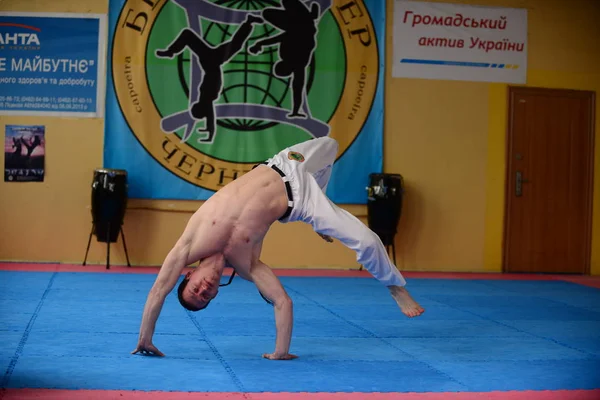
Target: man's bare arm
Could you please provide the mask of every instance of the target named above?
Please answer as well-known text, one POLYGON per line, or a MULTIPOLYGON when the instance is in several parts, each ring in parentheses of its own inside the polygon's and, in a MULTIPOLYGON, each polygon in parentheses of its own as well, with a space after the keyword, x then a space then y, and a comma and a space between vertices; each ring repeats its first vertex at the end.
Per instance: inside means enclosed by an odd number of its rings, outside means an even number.
POLYGON ((276 340, 274 353, 262 355, 263 357, 271 359, 292 359, 298 357, 289 353, 293 326, 293 303, 291 299, 285 291, 280 281, 268 266, 258 260, 253 265, 250 272, 251 277, 260 292, 268 299, 273 302, 274 308, 276 327, 276 340))
POLYGON ((132 353, 142 352, 146 351, 164 355, 153 346, 152 340, 157 320, 167 295, 171 292, 180 276, 182 271, 186 264, 187 260, 187 247, 178 245, 171 250, 161 268, 153 286, 149 292, 143 313, 137 348, 132 353))

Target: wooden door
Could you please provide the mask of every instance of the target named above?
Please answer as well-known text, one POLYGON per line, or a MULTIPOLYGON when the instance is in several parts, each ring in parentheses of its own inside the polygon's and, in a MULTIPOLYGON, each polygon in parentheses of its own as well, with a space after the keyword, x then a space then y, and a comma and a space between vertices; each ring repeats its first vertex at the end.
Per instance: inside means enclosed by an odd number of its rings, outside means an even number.
POLYGON ((509 122, 508 127, 506 213, 504 247, 504 272, 559 273, 589 274, 591 238, 594 147, 594 109, 595 96, 593 92, 516 87, 510 87, 509 92, 509 122))

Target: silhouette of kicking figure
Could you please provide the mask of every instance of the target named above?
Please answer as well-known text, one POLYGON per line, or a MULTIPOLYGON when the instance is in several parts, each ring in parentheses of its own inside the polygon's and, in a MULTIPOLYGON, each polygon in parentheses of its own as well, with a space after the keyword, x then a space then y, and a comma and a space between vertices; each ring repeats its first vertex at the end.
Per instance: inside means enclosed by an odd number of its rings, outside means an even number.
POLYGON ((282 0, 283 9, 279 8, 267 8, 262 11, 262 18, 283 32, 276 36, 256 42, 249 49, 249 53, 256 54, 261 52, 263 47, 279 44, 279 60, 274 67, 274 74, 280 77, 292 76, 293 108, 288 117, 299 117, 306 118, 305 114, 300 111, 304 99, 306 80, 306 70, 312 59, 314 50, 316 46, 316 36, 317 32, 316 21, 319 16, 320 10, 318 3, 312 3, 310 11, 300 0, 282 0))
POLYGON ((18 165, 20 161, 21 161, 23 156, 22 153, 23 142, 22 138, 19 138, 13 137, 13 143, 12 147, 16 150, 11 155, 13 161, 15 165, 18 165))
POLYGON ((13 144, 12 147, 16 150, 12 153, 16 155, 21 155, 23 146, 22 139, 20 138, 13 137, 12 140, 13 140, 13 144))
POLYGON ((22 143, 24 144, 27 149, 27 153, 26 157, 30 159, 31 155, 35 149, 35 148, 41 144, 41 139, 37 135, 30 139, 29 143, 25 140, 22 139, 22 143))
POLYGON ((220 96, 223 84, 222 71, 222 66, 241 50, 252 31, 252 24, 264 22, 261 18, 250 13, 230 40, 215 47, 211 46, 192 30, 185 28, 178 36, 165 50, 156 50, 156 56, 163 58, 172 58, 184 50, 186 46, 197 56, 204 74, 199 90, 199 100, 192 105, 190 111, 193 117, 200 120, 205 118, 205 129, 208 133, 208 137, 198 141, 205 142, 212 142, 215 132, 215 112, 214 103, 220 96))

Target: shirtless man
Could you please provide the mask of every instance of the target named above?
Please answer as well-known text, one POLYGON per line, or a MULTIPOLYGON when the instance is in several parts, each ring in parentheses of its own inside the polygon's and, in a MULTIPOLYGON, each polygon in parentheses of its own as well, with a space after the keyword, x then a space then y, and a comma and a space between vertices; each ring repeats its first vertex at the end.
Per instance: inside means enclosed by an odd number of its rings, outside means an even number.
POLYGON ((409 317, 421 315, 425 310, 414 301, 405 288, 406 281, 391 261, 379 237, 353 215, 333 204, 325 194, 338 148, 337 141, 328 137, 305 141, 285 149, 218 191, 198 209, 189 221, 182 235, 167 256, 147 299, 143 313, 137 347, 132 353, 163 355, 154 345, 152 339, 156 322, 166 297, 174 288, 184 267, 201 260, 197 268, 185 276, 178 289, 178 295, 182 306, 191 311, 202 310, 217 295, 221 277, 226 265, 231 266, 240 277, 254 283, 262 295, 273 303, 276 323, 276 341, 273 353, 263 355, 264 359, 289 360, 297 357, 289 353, 293 321, 293 308, 292 301, 271 269, 260 260, 260 256, 263 240, 271 225, 278 220, 283 223, 301 221, 312 225, 315 231, 328 242, 335 238, 356 252, 358 261, 380 282, 387 287, 403 313, 409 317))

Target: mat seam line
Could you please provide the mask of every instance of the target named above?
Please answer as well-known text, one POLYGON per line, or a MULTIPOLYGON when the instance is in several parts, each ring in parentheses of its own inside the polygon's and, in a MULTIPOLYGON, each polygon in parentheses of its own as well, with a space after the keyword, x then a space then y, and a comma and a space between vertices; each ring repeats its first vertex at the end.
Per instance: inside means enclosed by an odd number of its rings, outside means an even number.
POLYGON ((561 277, 557 277, 552 280, 553 281, 555 281, 568 283, 573 285, 577 285, 598 290, 600 290, 600 287, 594 286, 590 286, 590 285, 575 281, 572 281, 561 277))
MULTIPOLYGON (((575 308, 582 308, 593 313, 597 313, 600 314, 600 312, 592 310, 586 307, 575 306, 566 302, 552 298, 545 298, 535 294, 530 296, 541 300, 553 302, 575 308)), ((512 293, 521 294, 521 292, 491 284, 488 280, 487 282, 482 282, 482 284, 495 289, 499 289, 508 291, 512 293)), ((550 282, 560 282, 569 284, 577 286, 577 285, 589 288, 589 286, 584 285, 580 285, 577 283, 572 282, 563 280, 553 280, 550 282)), ((591 287, 594 289, 600 290, 600 289, 591 287)))
POLYGON ((593 360, 598 358, 598 355, 590 353, 586 351, 581 350, 560 342, 551 338, 546 337, 529 332, 520 329, 500 322, 476 313, 465 310, 461 310, 457 308, 457 310, 469 313, 473 315, 507 328, 512 329, 520 333, 539 339, 546 340, 553 343, 558 345, 580 353, 586 356, 585 360, 593 360))
MULTIPOLYGON (((551 338, 540 335, 522 330, 516 327, 511 326, 482 315, 476 313, 468 310, 463 310, 454 306, 447 305, 452 308, 454 308, 462 312, 466 312, 497 324, 514 330, 521 333, 540 339, 546 340, 552 342, 556 344, 580 353, 587 356, 587 359, 597 359, 598 356, 583 350, 578 349, 566 344, 551 338)), ((498 289, 506 290, 513 293, 520 293, 513 290, 498 287, 490 284, 486 282, 483 282, 484 285, 498 289)), ((549 300, 539 296, 533 295, 532 297, 534 297, 545 301, 549 300)), ((565 303, 560 303, 571 307, 578 308, 565 303)), ((559 301, 555 301, 559 303, 559 301)))
MULTIPOLYGON (((91 330, 87 331, 69 330, 55 330, 51 329, 45 330, 41 329, 37 332, 54 333, 69 333, 82 334, 95 335, 100 336, 109 334, 122 335, 139 335, 139 332, 127 332, 107 331, 91 330)), ((168 336, 189 337, 193 338, 197 338, 196 334, 187 334, 165 333, 156 333, 153 337, 168 336)), ((21 332, 21 329, 0 329, 0 332, 21 332)))
POLYGON ((56 270, 50 278, 47 286, 39 301, 37 306, 32 315, 27 325, 19 343, 3 377, 0 387, 3 390, 0 393, 0 399, 4 398, 4 393, 20 356, 39 313, 57 275, 56 270))
MULTIPOLYGON (((446 304, 449 307, 462 312, 465 312, 493 323, 526 335, 539 339, 546 340, 553 343, 571 350, 581 353, 586 356, 585 360, 594 360, 598 358, 597 354, 593 354, 583 350, 581 350, 560 342, 551 338, 535 334, 535 333, 525 331, 516 327, 508 325, 494 319, 478 314, 475 312, 459 308, 459 307, 446 304)), ((543 300, 547 300, 542 297, 536 296, 532 296, 543 300)), ((491 286, 497 289, 494 285, 489 285, 491 286)))
MULTIPOLYGON (((128 358, 125 356, 104 356, 102 355, 98 356, 51 354, 45 354, 44 357, 65 358, 73 359, 82 358, 91 358, 104 359, 121 360, 128 358)), ((502 359, 496 360, 502 362, 511 361, 515 361, 529 363, 542 363, 548 361, 564 361, 564 358, 533 358, 531 359, 502 359)), ((312 358, 311 361, 326 362, 330 361, 341 362, 353 362, 357 360, 352 360, 331 358, 312 358)), ((210 359, 203 358, 183 357, 169 356, 170 359, 178 360, 201 361, 210 361, 210 359)), ((476 359, 460 359, 460 362, 486 362, 490 360, 476 359)), ((393 362, 397 362, 397 360, 379 360, 376 362, 386 363, 393 362)), ((389 346, 402 352, 402 350, 384 340, 381 340, 386 342, 389 346)), ((598 359, 582 359, 586 361, 598 361, 598 359)), ((440 362, 449 362, 449 360, 442 359, 440 362)), ((369 360, 359 360, 358 361, 372 362, 369 360)), ((421 363, 426 363, 425 361, 415 360, 421 363)), ((582 360, 573 360, 577 362, 582 360)), ((252 393, 247 391, 243 393, 252 393)), ((375 337, 372 339, 380 339, 375 337)), ((408 353, 407 356, 411 356, 408 353)), ((461 383, 457 381, 456 383, 461 383)))
POLYGON ((221 355, 216 347, 208 337, 206 333, 195 318, 191 313, 192 312, 186 310, 185 312, 199 332, 206 343, 215 356, 221 364, 245 399, 251 400, 251 396, 247 392, 247 391, 241 381, 237 376, 230 365, 226 361, 222 355, 221 355))
MULTIPOLYGON (((110 334, 121 335, 138 335, 138 332, 115 332, 93 331, 52 330, 41 330, 41 329, 36 332, 53 333, 70 333, 96 335, 99 336, 110 334)), ((480 338, 483 336, 475 335, 445 336, 425 336, 421 335, 407 336, 384 336, 380 335, 379 337, 386 339, 420 339, 435 338, 439 339, 476 338, 480 338)), ((234 336, 245 337, 275 338, 277 336, 273 334, 266 334, 262 335, 254 333, 238 333, 234 336)), ((183 338, 189 338, 203 340, 205 339, 191 334, 166 334, 158 333, 154 335, 154 337, 167 336, 179 336, 183 338)), ((508 338, 514 336, 500 335, 486 335, 485 338, 493 339, 502 338, 508 338)), ((321 335, 317 335, 303 334, 302 337, 309 338, 321 338, 321 335)), ((1 330, 0 328, 0 332, 20 332, 22 331, 17 329, 1 330)), ((356 336, 336 336, 343 338, 353 338, 356 336)), ((517 332, 521 334, 525 332, 517 332)))
POLYGON ((292 288, 286 286, 287 289, 299 295, 304 297, 346 323, 362 331, 367 334, 373 338, 378 340, 393 348, 397 350, 403 354, 419 363, 423 364, 429 369, 436 372, 452 381, 457 384, 461 386, 466 390, 469 390, 469 386, 454 378, 442 371, 436 368, 427 362, 420 360, 389 342, 383 338, 379 336, 373 332, 361 326, 350 321, 323 305, 315 301, 309 297, 303 294, 292 288))

